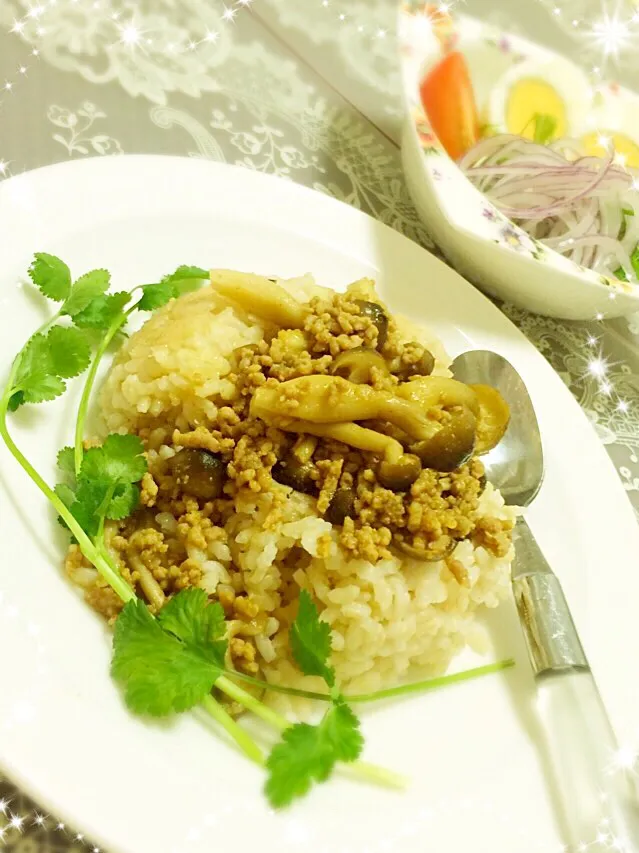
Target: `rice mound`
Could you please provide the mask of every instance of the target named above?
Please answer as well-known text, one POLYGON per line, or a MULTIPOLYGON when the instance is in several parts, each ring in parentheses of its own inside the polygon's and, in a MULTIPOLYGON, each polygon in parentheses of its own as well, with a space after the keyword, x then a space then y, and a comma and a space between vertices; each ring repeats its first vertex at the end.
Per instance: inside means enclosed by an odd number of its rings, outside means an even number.
MULTIPOLYGON (((225 524, 226 542, 210 541, 205 548, 192 548, 188 555, 203 567, 201 585, 213 596, 239 569, 247 592, 266 616, 262 633, 255 638, 262 671, 270 682, 314 689, 323 687, 319 679, 302 676, 289 657, 288 633, 301 587, 312 592, 322 609, 321 618, 331 626, 333 641, 332 661, 341 682, 352 692, 366 692, 394 684, 414 670, 422 677, 444 673, 453 657, 467 645, 483 652, 487 641, 473 617, 479 606, 496 607, 508 594, 513 548, 502 558, 466 539, 458 544, 453 555, 467 570, 468 585, 459 584, 445 561, 426 563, 408 558, 391 557, 374 564, 361 559, 348 559, 339 546, 336 529, 317 512, 315 499, 276 484, 268 493, 241 493, 236 500, 234 513, 225 524)), ((237 347, 258 342, 264 335, 264 326, 207 288, 180 298, 159 311, 123 345, 105 382, 101 396, 101 411, 106 431, 135 432, 145 425, 192 429, 209 422, 234 395, 229 355, 237 347)), ((448 358, 441 344, 426 330, 396 316, 402 337, 425 344, 436 358, 435 374, 450 375, 448 358)), ((480 498, 480 511, 488 517, 514 522, 515 512, 489 483, 480 498)), ((277 282, 302 302, 328 292, 309 277, 277 282)), ((150 444, 149 459, 175 452, 168 446, 150 444)), ((159 527, 170 530, 177 520, 157 516, 159 527)))

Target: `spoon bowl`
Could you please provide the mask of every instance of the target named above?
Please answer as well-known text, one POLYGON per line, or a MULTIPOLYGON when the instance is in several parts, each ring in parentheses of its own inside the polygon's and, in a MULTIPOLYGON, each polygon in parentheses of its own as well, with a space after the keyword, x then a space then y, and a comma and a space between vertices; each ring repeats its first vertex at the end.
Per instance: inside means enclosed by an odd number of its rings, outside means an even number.
POLYGON ((526 507, 532 502, 539 492, 544 477, 544 459, 540 432, 532 401, 522 378, 511 364, 502 356, 491 351, 476 350, 457 356, 452 367, 455 378, 467 384, 487 384, 497 389, 508 404, 511 414, 510 422, 503 440, 489 453, 482 457, 488 479, 501 493, 508 505, 526 507))

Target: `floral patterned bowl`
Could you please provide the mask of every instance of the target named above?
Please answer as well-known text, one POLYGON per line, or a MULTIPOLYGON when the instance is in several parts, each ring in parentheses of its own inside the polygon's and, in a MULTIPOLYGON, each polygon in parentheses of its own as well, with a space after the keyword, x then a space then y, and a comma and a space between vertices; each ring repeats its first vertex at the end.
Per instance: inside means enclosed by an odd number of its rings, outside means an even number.
POLYGON ((639 311, 639 287, 606 277, 580 266, 541 244, 505 217, 474 187, 444 150, 431 128, 421 103, 419 91, 425 65, 442 46, 458 45, 466 54, 466 44, 472 44, 476 63, 484 80, 499 76, 512 64, 526 57, 526 51, 540 48, 522 39, 501 34, 472 18, 461 16, 447 29, 440 26, 431 4, 412 1, 401 5, 398 29, 404 87, 406 114, 402 143, 403 160, 408 186, 419 213, 433 238, 450 261, 462 274, 490 295, 536 313, 564 319, 588 320, 625 315, 639 311))

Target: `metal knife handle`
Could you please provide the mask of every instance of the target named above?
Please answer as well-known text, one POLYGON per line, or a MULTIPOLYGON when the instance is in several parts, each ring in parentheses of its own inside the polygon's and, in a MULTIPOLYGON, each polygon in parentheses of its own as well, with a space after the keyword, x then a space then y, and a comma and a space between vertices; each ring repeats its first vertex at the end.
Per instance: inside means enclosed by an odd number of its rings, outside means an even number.
POLYGON ((540 718, 563 809, 564 824, 572 850, 600 853, 614 849, 629 853, 639 853, 639 792, 620 763, 620 753, 616 739, 588 663, 559 581, 550 568, 525 521, 521 520, 517 525, 515 537, 516 555, 513 583, 515 599, 537 685, 540 718))
POLYGON ((588 663, 558 578, 552 572, 529 528, 525 521, 520 520, 515 531, 515 575, 513 581, 514 596, 535 676, 547 672, 576 667, 587 667, 588 663))

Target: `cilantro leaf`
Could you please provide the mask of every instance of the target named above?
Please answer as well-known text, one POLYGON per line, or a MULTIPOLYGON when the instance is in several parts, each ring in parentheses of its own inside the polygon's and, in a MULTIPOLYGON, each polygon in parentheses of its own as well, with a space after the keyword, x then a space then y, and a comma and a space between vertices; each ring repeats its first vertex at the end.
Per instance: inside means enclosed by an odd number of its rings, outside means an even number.
POLYGON ((55 486, 54 491, 62 501, 67 508, 71 508, 76 498, 75 490, 67 484, 63 483, 60 483, 55 486))
POLYGON ((78 327, 106 331, 130 300, 130 294, 124 291, 112 294, 105 294, 97 296, 83 309, 74 315, 73 320, 78 327))
POLYGON ((142 287, 143 294, 137 306, 139 310, 146 311, 152 311, 165 305, 175 296, 173 283, 168 282, 158 282, 160 283, 146 285, 142 287))
POLYGON ((40 333, 35 334, 27 343, 18 356, 19 360, 14 380, 13 393, 9 401, 9 411, 14 411, 21 405, 27 403, 38 403, 56 398, 66 391, 65 379, 79 375, 90 365, 90 345, 84 333, 72 327, 54 326, 47 335, 40 333))
POLYGON ((223 667, 227 644, 224 638, 226 628, 224 611, 219 603, 210 604, 204 590, 199 588, 188 588, 181 592, 167 603, 159 613, 158 620, 163 628, 184 642, 202 646, 210 646, 209 651, 219 667, 223 667))
POLYGON ((81 312, 97 297, 103 294, 108 290, 110 283, 110 273, 104 269, 97 269, 86 273, 75 281, 71 288, 70 294, 67 298, 62 308, 62 313, 72 317, 81 312))
POLYGON ((81 478, 75 491, 74 502, 69 508, 75 519, 89 537, 95 537, 100 527, 100 520, 104 513, 105 509, 104 505, 107 498, 110 486, 101 482, 97 482, 81 478))
POLYGON ((299 667, 305 675, 320 675, 332 689, 335 684, 335 669, 327 663, 331 650, 331 633, 329 624, 320 621, 318 611, 309 594, 306 590, 301 590, 299 598, 299 605, 297 617, 291 627, 289 636, 292 653, 299 667))
POLYGON ((74 448, 70 446, 66 446, 58 452, 56 462, 57 466, 62 472, 75 478, 74 448))
POLYGON ((22 405, 25 403, 24 392, 20 391, 16 391, 10 398, 8 402, 7 407, 8 411, 13 413, 22 405))
MULTIPOLYGON (((138 599, 128 602, 116 620, 113 645, 114 649, 111 670, 113 677, 123 684, 126 704, 135 713, 162 716, 187 710, 199 703, 211 690, 220 673, 218 642, 211 644, 185 642, 163 629, 160 621, 153 618, 143 602, 138 599)), ((200 635, 204 629, 202 625, 187 629, 183 620, 187 618, 181 611, 185 591, 175 596, 164 608, 173 607, 173 614, 168 617, 169 624, 180 625, 187 634, 200 635)), ((206 625, 209 617, 204 609, 199 615, 206 625)))
POLYGON ((29 340, 19 356, 19 363, 14 382, 14 393, 9 402, 9 410, 14 411, 21 405, 25 403, 37 403, 51 400, 64 393, 65 385, 63 381, 55 375, 51 362, 48 340, 44 334, 38 333, 29 340))
POLYGON ((47 339, 43 333, 37 333, 31 337, 21 352, 18 357, 19 361, 18 369, 14 382, 15 387, 21 386, 28 381, 29 377, 38 372, 42 372, 44 367, 49 367, 49 357, 47 339))
POLYGON ((140 494, 140 490, 136 485, 128 483, 121 483, 115 489, 113 495, 106 508, 105 513, 106 518, 113 520, 120 520, 128 517, 136 510, 139 504, 140 494))
POLYGON ((142 479, 147 470, 147 463, 143 455, 143 445, 140 439, 134 435, 128 435, 110 434, 101 446, 92 448, 86 451, 80 473, 80 480, 92 480, 103 483, 108 486, 123 483, 135 483, 142 479))
POLYGON ((137 306, 139 310, 151 311, 166 305, 172 298, 177 298, 186 293, 198 289, 201 281, 209 277, 209 272, 199 267, 182 265, 173 273, 163 277, 159 283, 146 285, 142 287, 143 294, 137 306))
POLYGON ((67 265, 57 257, 47 253, 36 253, 29 269, 29 275, 32 281, 45 296, 55 301, 62 301, 66 299, 71 289, 71 274, 67 265))
POLYGON ((63 378, 71 378, 79 375, 88 368, 91 358, 91 348, 85 332, 73 327, 54 326, 50 331, 47 338, 49 364, 52 372, 57 376, 63 378))
MULTIPOLYGON (((137 508, 139 501, 139 489, 134 484, 141 480, 148 469, 141 440, 137 436, 112 434, 107 437, 101 446, 88 449, 84 454, 77 485, 76 498, 70 509, 83 530, 91 537, 96 535, 100 527, 100 518, 106 518, 117 520, 127 517, 137 508)), ((70 465, 69 455, 63 451, 61 455, 62 464, 70 465)))
POLYGON ((50 401, 62 395, 66 389, 65 383, 58 377, 53 375, 49 375, 44 374, 36 374, 31 377, 28 387, 23 389, 23 401, 26 403, 38 403, 50 401))
POLYGON ((203 280, 208 279, 210 274, 208 270, 196 266, 182 265, 177 268, 175 272, 164 277, 163 281, 170 281, 175 282, 189 280, 203 280))
POLYGON ((306 794, 314 782, 322 782, 328 779, 338 761, 351 762, 356 760, 362 751, 363 738, 359 730, 359 722, 349 707, 342 702, 331 706, 317 727, 301 722, 284 731, 281 742, 274 747, 266 762, 268 774, 265 790, 268 799, 275 808, 288 805, 296 798, 306 794))

